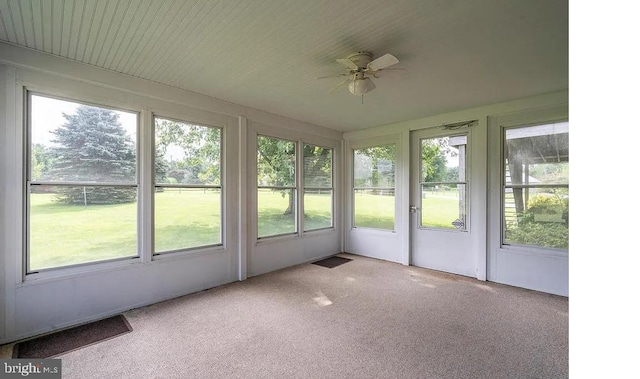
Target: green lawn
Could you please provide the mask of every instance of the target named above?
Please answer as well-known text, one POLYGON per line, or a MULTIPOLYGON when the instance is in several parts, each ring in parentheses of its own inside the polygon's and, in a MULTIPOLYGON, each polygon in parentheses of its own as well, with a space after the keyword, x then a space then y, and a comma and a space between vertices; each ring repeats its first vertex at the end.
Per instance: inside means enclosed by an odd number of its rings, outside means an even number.
POLYGON ((356 192, 354 195, 354 226, 390 230, 394 230, 395 210, 395 196, 389 195, 379 195, 356 192))
POLYGON ((220 244, 222 238, 220 229, 221 221, 221 212, 220 205, 221 194, 220 190, 202 189, 171 189, 165 188, 163 192, 156 193, 155 200, 155 228, 154 235, 156 252, 163 252, 200 246, 220 244))
MULTIPOLYGON (((32 194, 30 216, 30 270, 34 270, 132 256, 137 256, 137 203, 81 206, 58 204, 53 194, 32 194)), ((220 192, 215 190, 166 190, 155 195, 155 251, 160 252, 221 243, 220 192)), ((258 198, 259 213, 258 222, 258 233, 260 237, 283 234, 295 233, 295 220, 293 215, 283 214, 288 205, 288 195, 283 196, 280 191, 260 190, 258 198)), ((367 194, 357 194, 355 198, 356 213, 355 226, 394 230, 395 196, 382 196, 367 194)), ((331 191, 319 193, 304 193, 305 206, 304 223, 306 231, 331 228, 331 191)), ((448 201, 449 206, 456 206, 457 201, 448 201)), ((449 217, 441 222, 451 224, 449 217)))
POLYGON ((30 228, 30 270, 96 261, 137 255, 136 230, 136 203, 110 205, 74 206, 59 204, 55 202, 55 194, 31 194, 30 199, 31 208, 30 215, 31 219, 30 228))
MULTIPOLYGON (((132 256, 137 255, 137 207, 137 203, 79 206, 56 203, 54 194, 32 194, 30 200, 30 271, 34 270, 132 256)), ((221 243, 220 191, 208 190, 166 190, 155 195, 155 251, 160 252, 221 243)), ((279 192, 267 191, 260 194, 259 229, 262 236, 291 233, 295 226, 293 215, 283 215, 289 200, 279 192)), ((305 230, 313 230, 331 227, 331 194, 326 192, 322 194, 305 194, 305 230)))
POLYGON ((451 223, 458 219, 465 220, 460 214, 458 191, 441 191, 434 193, 425 192, 422 199, 421 212, 421 226, 428 227, 432 227, 452 229, 458 229, 451 223))

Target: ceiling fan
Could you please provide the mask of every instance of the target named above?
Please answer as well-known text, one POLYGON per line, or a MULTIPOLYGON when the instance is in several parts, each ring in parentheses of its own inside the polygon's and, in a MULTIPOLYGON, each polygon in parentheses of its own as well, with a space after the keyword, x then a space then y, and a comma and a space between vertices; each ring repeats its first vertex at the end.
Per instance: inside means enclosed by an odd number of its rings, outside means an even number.
POLYGON ((347 68, 347 72, 342 74, 318 77, 315 79, 322 79, 334 77, 342 77, 347 76, 347 78, 338 84, 331 92, 336 90, 346 84, 349 91, 355 96, 359 96, 371 91, 376 88, 370 77, 378 78, 378 74, 382 71, 387 70, 400 70, 387 68, 400 62, 395 56, 387 53, 373 60, 373 53, 362 51, 350 55, 345 59, 339 59, 335 60, 347 68))

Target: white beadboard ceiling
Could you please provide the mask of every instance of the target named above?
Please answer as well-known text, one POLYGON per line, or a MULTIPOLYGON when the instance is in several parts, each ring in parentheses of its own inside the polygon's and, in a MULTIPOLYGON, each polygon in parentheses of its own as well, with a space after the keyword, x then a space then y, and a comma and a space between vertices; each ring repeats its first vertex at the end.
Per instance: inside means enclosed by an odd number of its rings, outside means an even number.
POLYGON ((369 1, 305 0, 183 0, 0 0, 0 40, 113 71, 208 95, 220 99, 342 131, 350 131, 545 93, 568 89, 568 0, 373 0, 369 1), (315 80, 317 76, 342 73, 346 70, 334 60, 358 51, 370 51, 377 57, 387 53, 395 54, 403 71, 387 72, 375 81, 377 88, 362 99, 350 94, 346 88, 329 93, 342 78, 315 80))

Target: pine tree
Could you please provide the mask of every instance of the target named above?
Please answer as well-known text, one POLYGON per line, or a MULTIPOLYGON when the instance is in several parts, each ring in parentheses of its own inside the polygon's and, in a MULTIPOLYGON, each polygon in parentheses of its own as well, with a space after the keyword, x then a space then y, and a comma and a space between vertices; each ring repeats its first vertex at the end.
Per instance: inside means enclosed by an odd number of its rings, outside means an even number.
MULTIPOLYGON (((136 167, 135 144, 126 133, 119 120, 119 115, 112 110, 82 105, 77 108, 76 113, 71 115, 63 114, 66 123, 51 132, 55 135, 54 142, 58 145, 51 149, 54 157, 51 169, 47 175, 46 181, 106 183, 136 183, 136 167)), ((83 186, 78 187, 58 187, 58 201, 70 204, 110 204, 131 202, 136 200, 136 188, 131 188, 100 186, 83 186)))

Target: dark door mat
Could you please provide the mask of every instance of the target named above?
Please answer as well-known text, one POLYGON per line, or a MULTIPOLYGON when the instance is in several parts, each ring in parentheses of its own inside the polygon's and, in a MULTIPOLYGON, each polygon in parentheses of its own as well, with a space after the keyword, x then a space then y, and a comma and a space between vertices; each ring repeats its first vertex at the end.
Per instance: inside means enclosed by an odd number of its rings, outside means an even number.
POLYGON ((123 315, 117 315, 109 318, 63 330, 17 343, 13 346, 13 354, 12 358, 36 358, 43 359, 53 357, 113 338, 131 331, 132 329, 129 323, 123 315))
POLYGON ((312 263, 320 266, 329 268, 333 268, 353 260, 351 259, 335 256, 333 256, 328 258, 317 261, 312 263))

